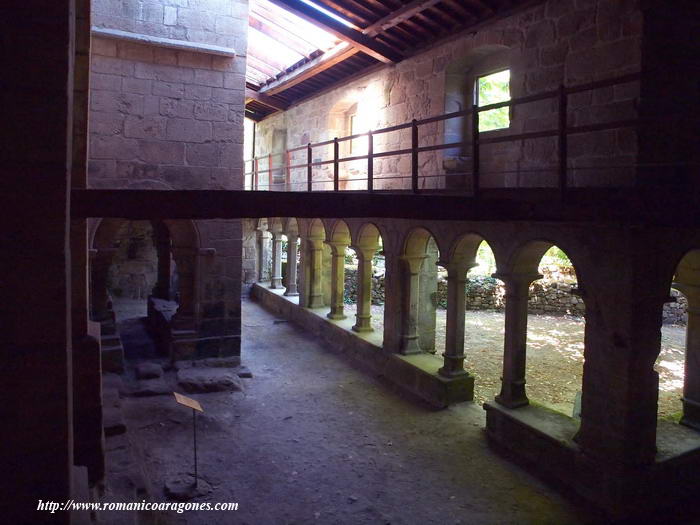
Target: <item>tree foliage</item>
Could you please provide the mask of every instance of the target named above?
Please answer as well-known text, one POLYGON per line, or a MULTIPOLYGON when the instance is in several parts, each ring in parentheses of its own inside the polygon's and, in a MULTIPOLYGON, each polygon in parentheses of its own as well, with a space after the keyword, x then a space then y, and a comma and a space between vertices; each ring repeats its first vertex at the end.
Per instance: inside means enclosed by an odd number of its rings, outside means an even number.
MULTIPOLYGON (((478 78, 477 83, 477 100, 479 106, 493 104, 510 100, 510 91, 509 87, 510 79, 510 70, 505 70, 496 73, 478 78)), ((479 114, 479 132, 505 128, 509 127, 510 121, 510 114, 508 106, 483 112, 479 114)))

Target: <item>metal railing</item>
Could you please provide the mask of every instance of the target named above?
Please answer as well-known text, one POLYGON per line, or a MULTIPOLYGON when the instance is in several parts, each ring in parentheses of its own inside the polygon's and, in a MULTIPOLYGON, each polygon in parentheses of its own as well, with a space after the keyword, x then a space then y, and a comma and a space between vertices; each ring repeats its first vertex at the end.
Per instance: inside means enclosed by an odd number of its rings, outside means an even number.
POLYGON ((557 188, 563 192, 567 190, 568 154, 568 136, 636 126, 640 123, 638 118, 575 126, 568 126, 569 95, 639 81, 641 73, 633 73, 612 78, 571 87, 561 86, 557 89, 505 101, 425 118, 366 132, 303 145, 280 153, 274 153, 246 160, 245 185, 245 189, 254 190, 305 191, 341 191, 341 183, 365 181, 365 191, 376 191, 376 181, 405 180, 410 178, 410 191, 420 193, 419 179, 471 176, 471 188, 463 187, 455 190, 478 196, 481 186, 481 148, 485 145, 551 137, 558 137, 557 162, 553 167, 517 171, 557 171, 557 188), (479 130, 481 113, 505 107, 512 109, 517 106, 550 99, 558 99, 557 111, 547 116, 557 116, 557 129, 510 134, 503 134, 504 130, 490 136, 479 130), (419 155, 423 153, 467 147, 471 145, 471 171, 419 176, 419 155), (419 131, 421 126, 471 116, 471 140, 420 146, 419 141, 419 131), (374 177, 375 159, 410 154, 410 175, 398 175, 374 177), (411 147, 379 152, 375 151, 375 138, 380 135, 399 131, 411 129, 411 147), (340 163, 361 161, 366 159, 366 175, 360 178, 340 178, 340 163), (345 142, 356 140, 363 137, 367 138, 367 154, 340 157, 340 145, 345 142), (332 166, 332 179, 314 180, 314 170, 327 165, 332 166), (315 149, 332 146, 332 159, 313 161, 315 149), (306 169, 305 181, 292 181, 292 170, 306 169), (305 157, 305 162, 293 163, 298 156, 305 157), (327 188, 332 181, 332 190, 327 188), (274 177, 275 172, 280 176, 274 177))

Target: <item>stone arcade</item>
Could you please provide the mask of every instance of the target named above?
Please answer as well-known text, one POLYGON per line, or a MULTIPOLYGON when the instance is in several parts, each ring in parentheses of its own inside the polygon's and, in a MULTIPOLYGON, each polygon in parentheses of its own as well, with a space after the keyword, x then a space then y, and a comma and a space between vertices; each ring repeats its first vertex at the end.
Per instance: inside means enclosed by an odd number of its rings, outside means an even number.
POLYGON ((0 9, 3 65, 1 154, 4 206, 2 265, 3 472, 0 512, 7 523, 78 522, 70 513, 37 513, 37 500, 80 500, 86 486, 98 487, 105 473, 102 371, 124 371, 124 357, 113 309, 116 290, 145 299, 159 349, 170 360, 241 359, 241 293, 313 334, 371 374, 384 376, 398 392, 438 408, 472 402, 475 378, 463 366, 474 358, 465 329, 466 283, 482 240, 493 248, 497 277, 505 287, 503 366, 500 393, 486 404, 485 440, 501 454, 614 518, 641 517, 692 501, 700 488, 700 224, 698 220, 698 69, 700 12, 695 2, 593 0, 390 2, 316 2, 349 21, 344 25, 297 0, 275 0, 275 4, 322 27, 331 35, 328 48, 318 50, 295 34, 287 44, 304 58, 293 65, 261 49, 252 36, 281 21, 261 1, 185 0, 54 0, 50 2, 8 0, 0 9), (528 293, 544 253, 555 244, 571 258, 585 312, 585 358, 579 419, 551 411, 528 400, 526 370, 528 293), (657 420, 659 332, 672 287, 687 299, 687 339, 681 422, 657 420), (436 263, 447 270, 447 320, 444 355, 435 355, 435 317, 436 263), (484 75, 509 70, 509 98, 484 108, 473 88, 484 75), (383 331, 376 330, 371 308, 373 264, 380 249, 385 259, 383 331), (349 248, 357 255, 357 315, 350 317, 344 310, 345 256, 349 248), (506 128, 484 131, 478 125, 485 112, 508 107, 506 128), (256 120, 251 162, 243 162, 244 117, 256 120))

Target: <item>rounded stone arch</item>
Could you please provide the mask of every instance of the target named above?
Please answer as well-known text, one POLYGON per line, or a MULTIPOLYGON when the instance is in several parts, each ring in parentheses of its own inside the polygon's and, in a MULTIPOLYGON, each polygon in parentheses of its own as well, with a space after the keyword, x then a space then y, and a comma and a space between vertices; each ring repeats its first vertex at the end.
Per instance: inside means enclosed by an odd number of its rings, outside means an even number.
POLYGON ((276 217, 267 217, 268 231, 275 233, 283 233, 284 229, 283 219, 276 217))
POLYGON ((538 274, 539 264, 544 254, 551 248, 555 246, 562 250, 570 260, 575 272, 577 282, 580 289, 584 289, 586 267, 585 258, 580 256, 578 250, 568 242, 561 242, 550 239, 536 238, 527 240, 516 245, 510 253, 508 261, 502 270, 499 266, 499 270, 508 273, 523 275, 532 274, 538 274))
POLYGON ((361 224, 359 228, 353 236, 353 246, 374 248, 378 247, 380 237, 382 240, 386 239, 377 225, 371 222, 361 224))
POLYGON ((493 252, 496 263, 497 270, 501 268, 501 259, 500 250, 494 249, 494 245, 485 236, 480 233, 471 231, 461 234, 453 241, 447 255, 446 263, 464 263, 469 264, 474 262, 480 245, 485 242, 493 252))
MULTIPOLYGON (((671 272, 672 277, 671 280, 672 284, 680 283, 692 286, 700 286, 700 248, 692 248, 684 251, 683 255, 668 260, 674 261, 671 272)), ((668 278, 664 281, 668 282, 668 278)))
MULTIPOLYGON (((170 256, 174 260, 177 270, 180 293, 180 306, 178 310, 180 314, 194 317, 197 310, 196 305, 198 293, 197 259, 201 246, 199 229, 193 220, 150 220, 155 232, 162 231, 166 236, 159 257, 165 257, 168 251, 168 268, 170 256)), ((93 316, 99 320, 106 318, 108 314, 107 275, 115 253, 114 241, 119 231, 130 220, 118 218, 105 218, 95 221, 90 240, 90 246, 93 250, 90 262, 91 297, 93 316)), ((162 282, 159 286, 165 286, 162 282)))
POLYGON ((440 246, 438 242, 438 238, 430 230, 423 226, 418 227, 414 227, 407 232, 404 239, 402 249, 402 255, 407 256, 414 256, 425 255, 428 245, 432 237, 433 242, 437 245, 438 251, 441 252, 440 246))
POLYGON ((307 222, 306 232, 308 239, 314 239, 325 240, 327 237, 327 233, 326 226, 321 219, 315 218, 307 222))
POLYGON ((299 235, 299 225, 297 219, 293 217, 289 218, 283 219, 283 232, 287 235, 299 235))
POLYGON ((339 243, 349 245, 351 241, 350 229, 345 221, 341 219, 337 219, 332 224, 329 229, 328 242, 339 243))

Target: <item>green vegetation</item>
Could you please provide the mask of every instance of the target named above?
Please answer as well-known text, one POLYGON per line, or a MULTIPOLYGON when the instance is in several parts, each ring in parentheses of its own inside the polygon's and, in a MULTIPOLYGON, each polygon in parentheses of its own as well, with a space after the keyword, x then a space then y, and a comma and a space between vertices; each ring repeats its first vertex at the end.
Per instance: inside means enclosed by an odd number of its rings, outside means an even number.
MULTIPOLYGON (((511 100, 509 87, 510 77, 510 70, 505 70, 478 78, 477 83, 477 102, 479 106, 483 106, 511 100)), ((483 112, 479 114, 479 132, 508 128, 510 124, 510 112, 508 107, 505 107, 483 112)))

